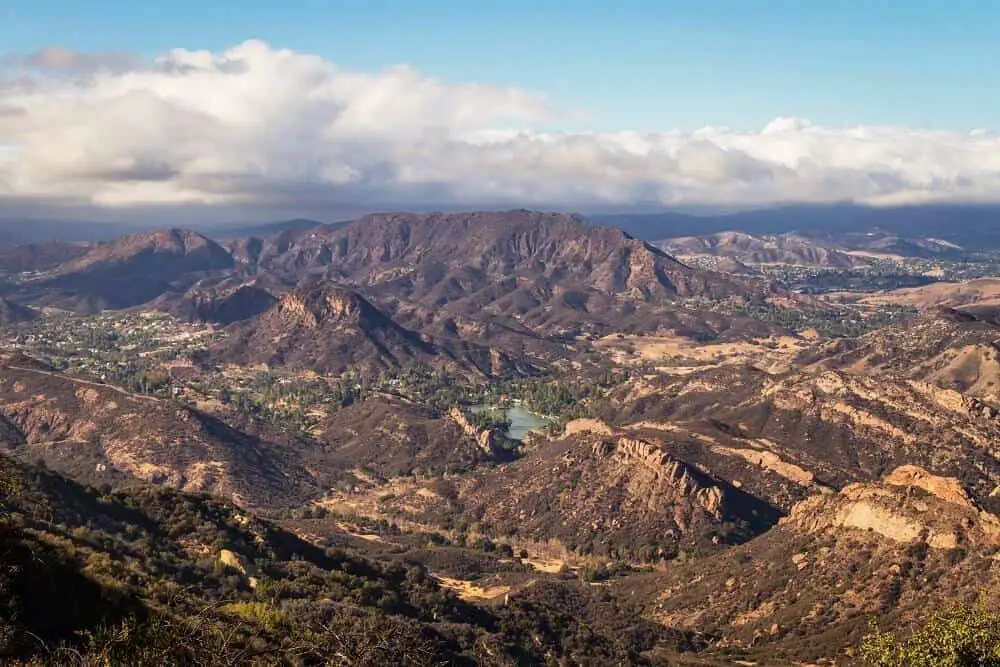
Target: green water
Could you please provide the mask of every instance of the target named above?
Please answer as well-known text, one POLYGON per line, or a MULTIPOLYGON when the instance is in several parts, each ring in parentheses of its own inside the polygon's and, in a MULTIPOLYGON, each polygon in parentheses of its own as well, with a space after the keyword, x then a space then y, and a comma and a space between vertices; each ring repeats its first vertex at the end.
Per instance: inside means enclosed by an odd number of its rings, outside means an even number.
POLYGON ((486 412, 509 419, 511 424, 507 434, 510 439, 521 441, 531 432, 547 425, 548 421, 545 417, 532 412, 520 406, 514 406, 507 408, 500 408, 492 406, 480 405, 469 408, 474 413, 486 412))

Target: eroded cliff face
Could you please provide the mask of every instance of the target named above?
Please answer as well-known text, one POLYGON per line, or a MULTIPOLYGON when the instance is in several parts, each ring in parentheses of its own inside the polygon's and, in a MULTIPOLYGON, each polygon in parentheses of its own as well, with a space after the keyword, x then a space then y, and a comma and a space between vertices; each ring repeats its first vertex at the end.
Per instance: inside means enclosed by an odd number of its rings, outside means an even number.
POLYGON ((878 483, 848 485, 836 495, 812 498, 796 506, 784 521, 811 532, 847 529, 873 531, 893 541, 904 543, 924 540, 931 548, 954 549, 963 544, 979 547, 1000 545, 1000 517, 979 508, 958 479, 933 475, 918 466, 906 465, 898 468, 878 483))
POLYGON ((459 425, 463 432, 469 437, 474 439, 482 451, 489 455, 495 454, 496 436, 493 430, 489 429, 479 429, 469 422, 462 410, 457 407, 453 407, 448 414, 449 418, 459 425))
POLYGON ((899 487, 920 489, 939 499, 956 506, 967 509, 977 509, 969 493, 958 479, 933 475, 922 468, 914 465, 905 465, 897 468, 884 479, 885 484, 899 487))
MULTIPOLYGON (((683 422, 638 421, 616 428, 601 420, 579 419, 568 423, 564 432, 565 437, 595 435, 620 443, 616 451, 622 461, 639 461, 651 468, 679 463, 702 474, 724 480, 727 484, 763 499, 777 507, 787 508, 811 493, 825 493, 831 490, 817 479, 814 472, 790 461, 789 448, 766 438, 741 437, 735 433, 694 427, 683 422)), ((708 493, 706 497, 716 497, 716 493, 708 493)))
MULTIPOLYGON (((535 441, 521 460, 456 486, 458 507, 463 515, 476 516, 483 531, 497 536, 515 535, 519 541, 534 542, 556 541, 583 556, 594 552, 598 545, 615 545, 621 558, 641 560, 644 546, 680 544, 693 548, 709 548, 722 543, 742 541, 776 522, 780 513, 775 507, 676 457, 656 444, 628 434, 613 434, 579 430, 560 439, 535 441)), ((592 424, 588 427, 604 430, 600 425, 592 424)))
POLYGON ((297 291, 285 295, 277 306, 277 314, 291 325, 314 329, 324 323, 347 323, 364 327, 366 317, 375 317, 376 313, 373 306, 354 292, 327 286, 320 289, 297 291))
POLYGON ((727 647, 757 650, 759 656, 772 656, 813 641, 818 632, 836 647, 854 646, 875 617, 896 627, 926 617, 929 609, 949 608, 957 596, 995 588, 997 580, 997 550, 1000 545, 1000 518, 980 508, 958 479, 934 475, 917 466, 905 464, 878 481, 848 485, 839 492, 813 496, 797 504, 778 525, 752 541, 699 562, 681 564, 662 573, 657 584, 649 584, 648 613, 670 627, 696 628, 716 634, 727 647))
MULTIPOLYGON (((595 442, 592 452, 597 459, 607 456, 615 463, 628 471, 622 471, 630 478, 628 489, 634 500, 646 497, 651 510, 673 504, 679 507, 690 503, 703 510, 713 519, 721 521, 723 517, 723 490, 717 485, 711 484, 705 476, 699 475, 688 465, 672 457, 656 445, 636 438, 618 437, 609 456, 606 441, 595 442)), ((681 531, 686 531, 690 526, 691 518, 688 511, 675 512, 675 518, 681 531)))
MULTIPOLYGON (((656 444, 628 434, 596 434, 588 430, 555 439, 540 438, 532 442, 522 457, 503 466, 482 468, 470 475, 429 483, 391 483, 391 496, 382 500, 379 488, 336 494, 324 502, 350 505, 356 513, 371 516, 389 516, 408 525, 431 529, 464 525, 478 533, 512 544, 546 545, 545 550, 573 560, 600 557, 649 563, 681 548, 702 552, 716 550, 724 544, 742 542, 774 525, 782 513, 776 507, 672 455, 656 444)), ((451 413, 449 420, 463 424, 459 414, 451 413)), ((489 434, 477 431, 481 443, 489 434)), ((475 429, 465 431, 470 437, 475 429)))

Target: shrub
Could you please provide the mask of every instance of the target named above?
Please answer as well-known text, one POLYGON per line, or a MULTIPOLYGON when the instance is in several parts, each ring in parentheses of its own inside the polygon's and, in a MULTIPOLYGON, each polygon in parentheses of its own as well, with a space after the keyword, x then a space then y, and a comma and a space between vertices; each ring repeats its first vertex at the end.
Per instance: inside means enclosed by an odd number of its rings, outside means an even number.
POLYGON ((880 632, 876 627, 864 638, 861 648, 861 654, 866 664, 876 667, 1000 667, 1000 615, 981 604, 976 606, 961 605, 933 615, 926 624, 904 639, 900 639, 890 632, 880 632))

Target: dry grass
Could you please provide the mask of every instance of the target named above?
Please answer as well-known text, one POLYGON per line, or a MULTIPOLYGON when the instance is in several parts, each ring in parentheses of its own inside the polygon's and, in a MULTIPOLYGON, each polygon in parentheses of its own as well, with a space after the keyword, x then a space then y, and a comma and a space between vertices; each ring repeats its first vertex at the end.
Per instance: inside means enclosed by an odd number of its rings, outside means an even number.
POLYGON ((467 601, 483 601, 492 600, 507 594, 511 591, 511 587, 506 585, 486 586, 481 586, 474 582, 455 579, 438 574, 432 573, 432 576, 439 582, 442 587, 455 591, 460 598, 467 601))
POLYGON ((627 364, 653 363, 662 365, 662 371, 674 373, 688 373, 699 368, 752 362, 765 366, 782 366, 788 364, 794 356, 810 343, 806 339, 789 336, 775 336, 758 340, 703 344, 688 338, 673 335, 651 336, 613 334, 595 341, 594 346, 620 363, 627 364))
POLYGON ((534 558, 523 558, 522 562, 531 566, 537 571, 552 574, 558 573, 567 567, 574 568, 570 567, 566 561, 560 559, 550 558, 532 557, 534 558))
POLYGON ((951 306, 974 305, 989 306, 1000 305, 1000 280, 993 277, 960 282, 946 283, 936 283, 919 287, 897 289, 865 297, 860 302, 867 305, 897 304, 910 306, 922 309, 937 306, 951 306))

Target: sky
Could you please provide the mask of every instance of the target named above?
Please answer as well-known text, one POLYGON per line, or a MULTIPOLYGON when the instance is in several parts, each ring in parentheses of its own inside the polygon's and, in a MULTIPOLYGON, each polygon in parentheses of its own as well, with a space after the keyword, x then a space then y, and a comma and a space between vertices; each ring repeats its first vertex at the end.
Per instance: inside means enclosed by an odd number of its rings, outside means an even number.
POLYGON ((783 0, 620 0, 616 2, 401 0, 229 0, 138 3, 132 1, 0 0, 0 214, 88 211, 98 214, 177 206, 219 216, 250 210, 265 216, 406 207, 536 206, 613 210, 636 206, 722 205, 744 206, 795 201, 919 202, 1000 199, 1000 3, 969 0, 794 2, 783 0))

